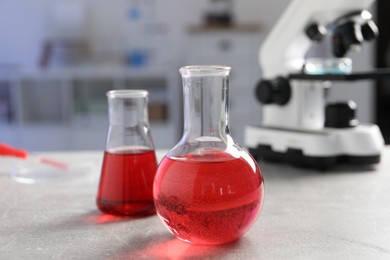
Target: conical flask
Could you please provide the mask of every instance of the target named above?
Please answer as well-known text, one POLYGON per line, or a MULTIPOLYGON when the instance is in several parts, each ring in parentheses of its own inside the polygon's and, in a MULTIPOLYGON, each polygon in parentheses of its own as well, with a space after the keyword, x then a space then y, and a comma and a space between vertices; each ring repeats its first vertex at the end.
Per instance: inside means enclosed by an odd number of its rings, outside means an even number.
POLYGON ((220 244, 234 241, 243 235, 254 223, 262 207, 264 191, 262 174, 256 161, 246 151, 233 141, 229 131, 228 116, 228 88, 230 67, 222 66, 187 66, 180 69, 183 81, 184 99, 184 133, 182 138, 176 146, 168 152, 159 165, 154 182, 154 197, 157 214, 173 235, 182 240, 198 244, 220 244))
POLYGON ((152 139, 149 128, 147 104, 148 104, 148 92, 145 90, 111 90, 107 94, 109 109, 109 125, 106 144, 103 161, 99 186, 96 200, 98 208, 105 213, 120 215, 135 215, 139 216, 148 215, 155 213, 153 198, 153 182, 157 167, 154 145, 152 139))

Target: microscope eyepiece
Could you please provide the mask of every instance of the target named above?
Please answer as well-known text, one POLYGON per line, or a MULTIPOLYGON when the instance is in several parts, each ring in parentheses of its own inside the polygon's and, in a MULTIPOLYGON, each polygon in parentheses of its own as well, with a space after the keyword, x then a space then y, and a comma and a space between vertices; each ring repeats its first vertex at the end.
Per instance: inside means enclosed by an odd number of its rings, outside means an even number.
POLYGON ((362 33, 362 29, 360 25, 352 21, 348 21, 344 23, 337 26, 334 30, 332 39, 333 47, 333 52, 336 57, 343 57, 348 51, 352 46, 360 45, 365 40, 362 33))
POLYGON ((331 30, 333 31, 332 38, 333 50, 333 54, 337 57, 344 57, 351 47, 360 46, 363 41, 367 41, 375 39, 378 35, 378 29, 376 25, 372 19, 372 15, 366 10, 362 10, 349 13, 339 18, 333 23, 333 27, 331 30))
POLYGON ((377 38, 379 34, 378 29, 378 28, 375 23, 371 20, 369 20, 361 26, 361 29, 364 40, 369 41, 377 38))

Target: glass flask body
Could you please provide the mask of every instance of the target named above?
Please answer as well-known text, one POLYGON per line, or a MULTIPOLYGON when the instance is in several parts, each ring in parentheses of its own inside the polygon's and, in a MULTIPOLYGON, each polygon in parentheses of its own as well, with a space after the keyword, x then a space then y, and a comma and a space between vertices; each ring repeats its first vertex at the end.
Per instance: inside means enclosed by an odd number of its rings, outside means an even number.
POLYGON ((173 235, 182 240, 198 244, 220 244, 234 241, 243 235, 254 223, 261 209, 264 195, 263 178, 257 163, 248 153, 235 143, 229 133, 228 120, 228 83, 230 68, 222 66, 190 66, 179 69, 182 75, 184 92, 184 134, 180 141, 161 161, 157 171, 154 183, 154 197, 157 214, 173 235))
POLYGON ((153 198, 153 182, 157 167, 157 164, 154 147, 149 128, 148 118, 147 103, 148 92, 144 90, 112 90, 107 93, 109 108, 109 125, 99 185, 96 202, 99 209, 105 213, 120 215, 135 215, 139 216, 148 215, 155 213, 153 198))

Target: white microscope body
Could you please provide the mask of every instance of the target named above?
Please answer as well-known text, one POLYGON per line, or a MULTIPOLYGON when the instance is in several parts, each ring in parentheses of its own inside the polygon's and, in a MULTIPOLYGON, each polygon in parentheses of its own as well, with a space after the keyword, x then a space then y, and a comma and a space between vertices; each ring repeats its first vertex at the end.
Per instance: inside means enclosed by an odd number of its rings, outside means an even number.
MULTIPOLYGON (((320 41, 323 34, 330 34, 334 43, 334 53, 336 57, 343 57, 350 47, 364 40, 369 40, 374 37, 376 27, 372 23, 370 14, 366 10, 375 0, 293 0, 265 41, 259 51, 259 60, 262 70, 263 81, 258 85, 257 92, 258 98, 263 104, 263 121, 261 126, 248 126, 245 131, 245 143, 254 157, 261 157, 269 160, 286 161, 295 164, 323 169, 340 162, 349 163, 374 164, 380 161, 381 152, 384 146, 384 140, 377 125, 359 125, 350 111, 337 111, 341 107, 337 105, 329 110, 329 117, 336 116, 335 121, 328 124, 329 119, 325 113, 325 90, 330 81, 323 74, 312 78, 304 76, 305 56, 314 41, 320 41), (338 112, 343 116, 347 115, 347 122, 338 122, 338 112)), ((344 80, 343 75, 332 75, 337 80, 344 80)), ((343 104, 340 109, 344 110, 348 104, 343 104)))

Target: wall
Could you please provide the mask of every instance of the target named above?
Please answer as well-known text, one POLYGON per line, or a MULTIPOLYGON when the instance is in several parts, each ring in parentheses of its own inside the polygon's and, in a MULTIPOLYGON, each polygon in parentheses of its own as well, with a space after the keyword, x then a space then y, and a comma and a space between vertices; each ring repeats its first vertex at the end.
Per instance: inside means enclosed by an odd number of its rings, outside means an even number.
POLYGON ((17 64, 23 66, 35 66, 39 57, 41 48, 42 40, 45 34, 44 19, 45 8, 47 0, 36 0, 32 1, 28 0, 0 0, 0 65, 9 64, 17 64))
MULTIPOLYGON (((184 50, 182 45, 185 37, 184 33, 187 26, 202 23, 202 15, 207 8, 207 0, 193 1, 169 0, 163 1, 156 1, 156 21, 166 24, 168 34, 163 45, 159 46, 159 53, 169 53, 171 64, 173 68, 177 68, 183 65, 184 50), (174 50, 174 52, 169 52, 169 50, 174 50)), ((269 1, 263 0, 259 1, 253 0, 241 0, 235 2, 235 20, 239 23, 261 23, 264 34, 267 34, 272 28, 290 1, 289 0, 269 1)), ((358 104, 358 119, 363 122, 373 122, 374 118, 373 100, 374 94, 374 90, 372 82, 358 82, 353 84, 345 84, 335 83, 332 88, 328 100, 331 101, 338 101, 352 99, 358 104)), ((373 44, 365 44, 360 52, 351 54, 353 61, 354 70, 371 69, 373 62, 373 57, 372 52, 373 44)), ((98 18, 95 22, 95 28, 100 28, 98 20, 103 21, 102 16, 106 16, 105 25, 117 21, 118 16, 115 17, 115 13, 109 13, 122 4, 116 0, 116 8, 112 2, 109 9, 106 1, 100 1, 100 11, 93 17, 98 18)), ((131 35, 128 35, 127 43, 131 46, 131 35)), ((125 34, 116 37, 126 38, 125 34)), ((93 41, 98 42, 97 38, 93 38, 93 41)))
MULTIPOLYGON (((18 64, 24 67, 30 67, 37 64, 42 50, 42 43, 48 37, 47 10, 49 3, 53 3, 53 0, 0 0, 0 64, 18 64)), ((161 60, 176 70, 183 63, 184 51, 182 47, 185 37, 185 28, 191 24, 199 24, 202 19, 202 14, 207 6, 207 0, 190 1, 174 0, 147 0, 155 5, 151 15, 155 22, 163 26, 165 31, 158 40, 150 38, 143 42, 147 44, 155 44, 155 55, 162 55, 161 60)), ((123 50, 140 40, 133 35, 135 29, 127 19, 126 10, 136 0, 67 0, 71 1, 83 1, 91 7, 88 12, 87 38, 93 43, 93 50, 100 50, 105 48, 123 50)), ((237 22, 250 22, 261 23, 265 34, 270 30, 289 2, 288 0, 269 1, 265 0, 241 0, 235 2, 235 16, 237 22)), ((374 93, 372 85, 368 82, 354 84, 352 91, 350 86, 334 87, 331 92, 330 100, 351 99, 357 101, 359 108, 358 118, 364 122, 373 122, 373 97, 374 93)), ((369 68, 372 64, 372 45, 365 45, 361 53, 353 55, 355 68, 369 68)))
MULTIPOLYGON (((55 2, 62 2, 59 0, 0 0, 0 64, 9 63, 18 63, 24 66, 34 66, 39 58, 43 41, 49 36, 48 11, 55 2)), ((97 49, 101 49, 103 45, 122 49, 134 43, 134 30, 126 16, 126 12, 134 1, 124 0, 114 0, 110 1, 100 0, 67 0, 73 2, 84 2, 90 7, 88 11, 88 25, 87 36, 97 49)), ((156 1, 151 0, 147 2, 154 2, 155 8, 151 17, 158 23, 165 24, 169 44, 161 47, 170 46, 172 50, 181 50, 185 29, 188 25, 202 23, 202 14, 207 8, 208 0, 190 1, 172 0, 156 1)), ((265 31, 269 30, 289 1, 288 0, 272 1, 241 0, 235 2, 235 15, 237 22, 261 22, 265 31)), ((170 53, 180 59, 180 51, 177 53, 170 53)))

